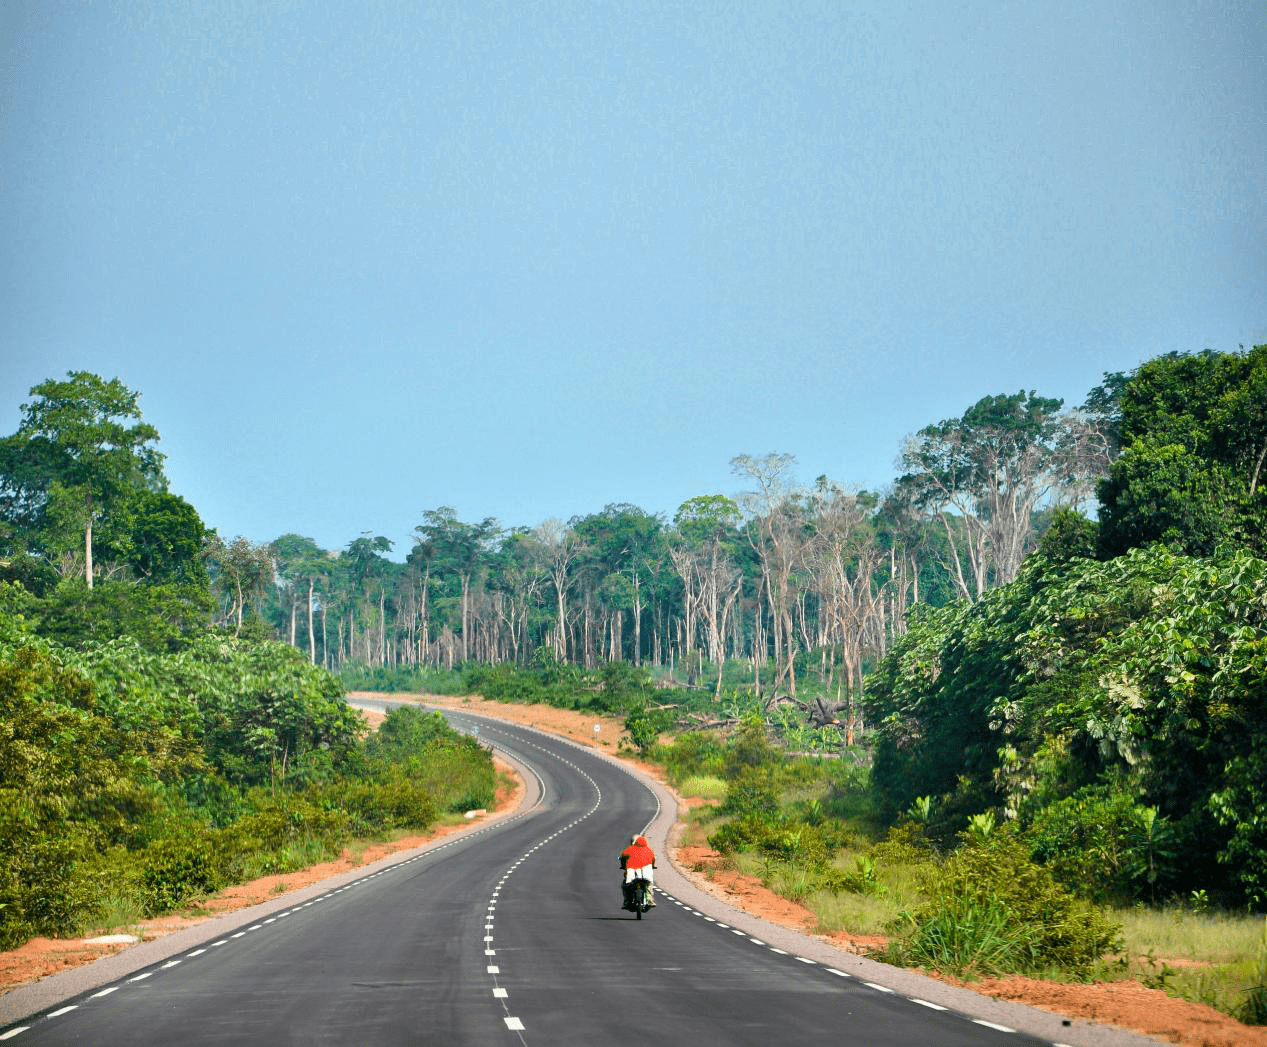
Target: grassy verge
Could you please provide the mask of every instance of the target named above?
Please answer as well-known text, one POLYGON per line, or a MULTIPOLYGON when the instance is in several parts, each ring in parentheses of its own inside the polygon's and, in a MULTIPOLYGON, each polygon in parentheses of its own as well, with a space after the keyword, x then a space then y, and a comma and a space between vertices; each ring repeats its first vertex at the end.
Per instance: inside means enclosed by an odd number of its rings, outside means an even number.
POLYGON ((773 784, 777 808, 753 815, 763 801, 750 772, 727 765, 728 756, 696 739, 689 744, 712 763, 698 774, 680 754, 656 753, 667 775, 683 796, 705 801, 690 812, 682 843, 699 846, 717 840, 741 843, 723 848, 722 867, 758 878, 772 891, 811 910, 819 931, 890 938, 891 946, 876 957, 969 978, 1010 973, 1057 981, 1134 979, 1183 999, 1208 1005, 1248 1023, 1267 1024, 1267 926, 1263 918, 1181 905, 1095 909, 1073 899, 1003 830, 982 836, 973 849, 966 838, 954 853, 964 867, 957 887, 946 871, 953 855, 933 852, 915 825, 890 834, 879 828, 864 789, 831 778, 831 772, 810 762, 771 773, 760 781, 773 784), (1029 877, 1027 889, 1009 899, 1003 882, 975 894, 971 885, 987 880, 1004 857, 1016 866, 1007 876, 1029 877), (809 833, 835 844, 824 862, 787 854, 789 837, 809 833), (1024 910, 1032 898, 1043 898, 1043 908, 1018 921, 1015 910, 1024 910), (1055 921, 1065 929, 1054 935, 1042 925, 1055 921), (761 818, 774 827, 762 835, 761 818))

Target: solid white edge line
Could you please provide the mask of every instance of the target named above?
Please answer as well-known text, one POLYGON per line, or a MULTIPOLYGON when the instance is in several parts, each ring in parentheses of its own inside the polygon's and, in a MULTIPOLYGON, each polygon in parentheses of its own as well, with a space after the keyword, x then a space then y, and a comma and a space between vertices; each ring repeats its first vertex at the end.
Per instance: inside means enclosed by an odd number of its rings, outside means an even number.
POLYGON ((1016 1033, 1015 1029, 981 1019, 972 1019, 973 1023, 998 1031, 1006 1033, 1016 1033))

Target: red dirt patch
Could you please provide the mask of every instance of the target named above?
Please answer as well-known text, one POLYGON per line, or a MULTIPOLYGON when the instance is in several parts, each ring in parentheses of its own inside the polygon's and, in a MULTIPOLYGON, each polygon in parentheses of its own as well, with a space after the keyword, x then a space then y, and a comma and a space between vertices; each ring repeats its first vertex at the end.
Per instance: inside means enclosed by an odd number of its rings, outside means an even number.
POLYGON ((961 982, 949 977, 933 975, 943 980, 995 998, 1021 1002, 1062 1015, 1133 1030, 1149 1036, 1192 1047, 1267 1047, 1267 1028, 1246 1026, 1214 1008, 1174 998, 1160 990, 1147 988, 1136 981, 1068 985, 1016 977, 984 980, 976 983, 961 982))

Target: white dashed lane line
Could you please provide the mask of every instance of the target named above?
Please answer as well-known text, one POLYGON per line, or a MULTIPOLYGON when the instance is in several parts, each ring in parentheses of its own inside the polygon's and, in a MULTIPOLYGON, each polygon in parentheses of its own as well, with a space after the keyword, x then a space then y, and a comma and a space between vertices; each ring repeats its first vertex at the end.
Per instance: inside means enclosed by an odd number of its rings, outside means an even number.
MULTIPOLYGON (((597 797, 593 806, 585 814, 541 840, 510 866, 494 888, 487 906, 483 940, 486 956, 496 955, 492 946, 495 939, 493 922, 497 903, 501 890, 515 870, 538 850, 576 826, 598 810, 602 802, 602 792, 596 781, 581 768, 564 757, 526 740, 516 738, 516 743, 528 745, 565 764, 586 778, 594 789, 597 797)), ((500 965, 488 965, 486 970, 493 980, 492 994, 495 999, 508 1000, 507 989, 496 984, 498 977, 501 973, 500 965)), ((507 1004, 503 1003, 503 1019, 509 1031, 526 1032, 526 1027, 521 1018, 509 1014, 507 1004)), ((542 783, 542 793, 544 796, 544 783, 542 783)), ((657 816, 659 811, 657 799, 657 816)))
MULTIPOLYGON (((821 967, 824 971, 841 978, 853 978, 846 972, 823 965, 813 959, 793 954, 769 945, 760 939, 751 936, 745 931, 730 926, 693 908, 685 903, 665 893, 661 887, 658 893, 668 898, 681 909, 721 929, 727 929, 738 935, 746 937, 753 944, 778 955, 789 956, 808 966, 821 967)), ((863 980, 861 984, 881 993, 901 997, 925 1008, 950 1014, 956 1013, 945 1006, 921 999, 905 996, 886 986, 863 980)), ((1010 1034, 1017 1034, 1015 1029, 981 1019, 972 1018, 967 1015, 961 1015, 964 1019, 999 1032, 1010 1034)), ((1058 1043, 1052 1043, 1052 1047, 1066 1047, 1058 1043)), ((534 847, 529 851, 529 855, 538 848, 534 847)), ((551 836, 547 840, 555 838, 551 836)))

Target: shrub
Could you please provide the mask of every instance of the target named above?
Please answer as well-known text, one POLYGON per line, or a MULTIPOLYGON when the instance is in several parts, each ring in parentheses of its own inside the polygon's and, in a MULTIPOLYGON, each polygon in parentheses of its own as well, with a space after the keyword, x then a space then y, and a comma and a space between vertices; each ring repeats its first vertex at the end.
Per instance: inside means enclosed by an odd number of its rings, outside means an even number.
POLYGON ((722 775, 724 766, 726 747, 720 735, 711 731, 685 733, 678 736, 672 746, 662 749, 658 753, 666 767, 671 783, 678 784, 685 778, 696 775, 718 777, 722 775))
POLYGON ((629 713, 624 722, 624 727, 636 748, 644 754, 653 748, 661 733, 673 725, 673 710, 642 708, 629 713))
POLYGON ((465 672, 465 689, 467 693, 480 695, 490 701, 523 704, 539 704, 546 700, 546 689, 537 675, 509 664, 494 665, 472 665, 465 672))
POLYGON ((961 895, 948 898, 934 910, 918 918, 909 912, 902 917, 910 926, 909 934, 896 946, 891 947, 889 956, 893 963, 953 973, 962 977, 976 977, 1008 973, 1029 966, 1029 937, 1025 929, 1017 925, 1010 912, 1003 905, 991 900, 983 901, 961 895))
POLYGON ((766 835, 770 828, 769 823, 759 818, 749 816, 725 823, 715 832, 708 836, 709 845, 724 855, 730 855, 755 848, 766 835))
POLYGON ((78 834, 59 838, 46 838, 30 843, 0 867, 0 947, 17 947, 34 935, 61 936, 75 933, 99 911, 98 893, 102 885, 87 863, 88 851, 84 841, 78 834))
POLYGON ((733 781, 727 790, 725 799, 721 808, 722 813, 744 816, 771 817, 778 814, 780 809, 778 797, 768 775, 757 772, 750 772, 742 777, 733 781))
POLYGON ((923 941, 943 940, 952 921, 970 918, 980 934, 1017 939, 1022 944, 1015 950, 989 950, 990 955, 1006 958, 1013 971, 1024 972, 1056 967, 1076 977, 1088 977, 1097 959, 1117 945, 1121 928, 1097 909, 1089 908, 1065 891, 1045 868, 1033 861, 1025 845, 1010 831, 998 830, 985 839, 965 844, 942 865, 929 867, 922 890, 930 900, 905 917, 907 934, 896 950, 900 956, 911 956, 923 941), (996 916, 1000 912, 1006 916, 1007 935, 999 931, 996 916))
POLYGON ((146 915, 151 916, 170 911, 189 898, 212 892, 223 886, 223 856, 212 837, 204 835, 190 839, 158 841, 145 852, 141 881, 146 915))
POLYGON ((745 851, 756 851, 766 859, 790 864, 809 869, 821 869, 830 859, 834 848, 829 836, 819 827, 796 821, 789 821, 758 814, 749 814, 723 825, 707 838, 710 846, 724 854, 733 854, 745 851))
POLYGON ((785 753, 769 739, 766 720, 758 714, 751 714, 744 717, 742 725, 732 741, 724 759, 726 776, 733 779, 739 778, 754 769, 773 767, 781 762, 785 753))
POLYGON ((1130 795, 1094 786, 1051 804, 1038 813, 1026 834, 1035 858, 1048 867, 1056 878, 1080 896, 1102 899, 1115 893, 1133 896, 1141 891, 1152 891, 1164 880, 1171 866, 1170 833, 1165 818, 1158 818, 1156 808, 1138 806, 1130 795))

